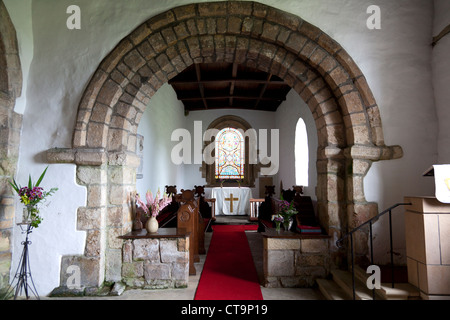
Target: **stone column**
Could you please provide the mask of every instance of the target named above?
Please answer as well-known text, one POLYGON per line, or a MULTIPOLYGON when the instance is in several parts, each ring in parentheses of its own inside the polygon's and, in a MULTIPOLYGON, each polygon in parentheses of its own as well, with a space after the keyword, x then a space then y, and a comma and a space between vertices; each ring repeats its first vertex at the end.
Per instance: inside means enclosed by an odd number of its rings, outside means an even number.
POLYGON ((5 108, 3 104, 0 92, 0 185, 0 289, 9 285, 9 276, 12 256, 11 252, 12 232, 14 223, 15 211, 15 199, 17 195, 13 193, 12 189, 8 181, 15 176, 19 152, 20 134, 22 123, 22 116, 16 113, 11 109, 5 108))
MULTIPOLYGON (((345 181, 346 223, 345 221, 346 229, 344 235, 374 217, 380 212, 377 203, 366 202, 364 192, 364 179, 371 166, 372 162, 376 161, 401 158, 403 154, 401 147, 397 146, 388 147, 384 146, 379 147, 371 145, 355 145, 345 149, 343 153, 345 158, 345 181)), ((353 236, 355 263, 365 263, 369 261, 369 248, 368 244, 369 234, 369 227, 356 231, 353 236)), ((349 266, 351 262, 351 253, 350 240, 347 241, 347 257, 349 266)))
POLYGON ((140 161, 138 156, 125 153, 113 153, 109 155, 108 168, 108 201, 106 225, 107 233, 106 260, 105 280, 112 282, 121 281, 122 257, 122 250, 123 240, 117 238, 130 232, 132 227, 132 220, 131 195, 136 188, 136 170, 140 161))
POLYGON ((11 251, 12 233, 15 215, 14 202, 15 195, 12 191, 8 181, 15 176, 18 159, 20 139, 22 123, 22 115, 15 113, 14 109, 16 98, 20 97, 22 92, 22 75, 16 31, 3 1, 0 1, 0 289, 9 286, 9 278, 12 255, 11 251))
MULTIPOLYGON (((364 193, 364 178, 368 171, 372 163, 370 160, 358 159, 347 159, 346 164, 346 184, 347 218, 348 232, 359 226, 377 215, 378 211, 378 205, 375 203, 370 203, 366 201, 364 193)), ((370 248, 368 247, 369 233, 369 228, 367 227, 359 230, 353 234, 354 255, 356 264, 363 264, 368 262, 368 255, 370 248)), ((347 244, 348 246, 348 252, 347 256, 349 265, 351 264, 350 240, 347 244)))
POLYGON ((342 150, 338 148, 326 148, 318 150, 317 169, 317 190, 318 212, 320 225, 326 230, 327 234, 331 236, 329 244, 331 261, 334 265, 338 266, 342 264, 343 255, 338 249, 335 242, 345 233, 347 221, 346 220, 345 173, 345 160, 342 154, 342 150))

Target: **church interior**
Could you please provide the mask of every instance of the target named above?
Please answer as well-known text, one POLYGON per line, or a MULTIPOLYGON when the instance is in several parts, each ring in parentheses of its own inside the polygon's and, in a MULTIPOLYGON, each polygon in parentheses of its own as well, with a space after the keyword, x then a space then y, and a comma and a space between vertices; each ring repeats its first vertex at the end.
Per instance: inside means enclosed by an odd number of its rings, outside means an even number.
POLYGON ((417 300, 450 300, 450 159, 450 90, 450 0, 305 0, 211 1, 195 0, 147 1, 0 0, 0 273, 0 299, 79 297, 125 297, 130 290, 141 299, 223 299, 230 276, 215 275, 222 265, 255 273, 255 288, 237 282, 237 286, 250 296, 232 294, 230 299, 417 300), (236 241, 224 254, 213 253, 236 241))

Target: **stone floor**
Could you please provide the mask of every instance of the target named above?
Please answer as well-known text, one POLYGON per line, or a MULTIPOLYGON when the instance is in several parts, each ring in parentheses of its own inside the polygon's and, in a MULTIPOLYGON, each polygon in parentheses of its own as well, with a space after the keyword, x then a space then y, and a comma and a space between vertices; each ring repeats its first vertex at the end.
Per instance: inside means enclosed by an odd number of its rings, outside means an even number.
MULTIPOLYGON (((189 277, 189 281, 188 288, 182 289, 143 290, 126 290, 121 296, 93 297, 71 298, 69 299, 79 299, 94 300, 98 299, 117 300, 194 300, 196 290, 201 274, 201 272, 207 255, 202 255, 199 262, 195 264, 197 275, 189 277)), ((323 296, 317 288, 266 288, 261 285, 261 289, 264 300, 324 300, 323 296)), ((263 251, 261 234, 255 231, 247 231, 246 233, 252 253, 253 258, 260 282, 263 278, 263 264, 262 257, 263 251)), ((247 216, 243 217, 234 217, 218 216, 216 223, 229 223, 238 224, 247 222, 247 216)), ((208 251, 210 241, 212 236, 212 232, 205 233, 205 247, 208 251)), ((62 298, 44 298, 47 299, 64 299, 62 298)))

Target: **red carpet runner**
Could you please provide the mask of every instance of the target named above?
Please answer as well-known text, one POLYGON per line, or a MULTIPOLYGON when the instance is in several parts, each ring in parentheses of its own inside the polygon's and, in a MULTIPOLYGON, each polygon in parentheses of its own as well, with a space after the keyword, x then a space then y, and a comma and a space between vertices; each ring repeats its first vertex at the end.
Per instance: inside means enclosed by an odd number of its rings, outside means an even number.
POLYGON ((247 225, 216 225, 211 227, 213 228, 213 233, 206 259, 195 296, 195 300, 263 300, 258 278, 245 232, 245 230, 254 230, 255 226, 247 225))

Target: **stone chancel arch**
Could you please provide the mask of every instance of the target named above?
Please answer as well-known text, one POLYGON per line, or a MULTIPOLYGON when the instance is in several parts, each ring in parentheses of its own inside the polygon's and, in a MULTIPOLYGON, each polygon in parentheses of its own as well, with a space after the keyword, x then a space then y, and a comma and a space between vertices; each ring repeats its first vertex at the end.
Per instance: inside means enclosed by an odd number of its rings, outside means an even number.
MULTIPOLYGON (((319 217, 322 225, 333 239, 377 213, 377 206, 364 200, 363 180, 373 161, 393 159, 403 156, 400 147, 385 146, 378 107, 364 76, 353 60, 339 44, 318 28, 296 16, 256 2, 240 2, 229 1, 192 4, 174 8, 149 19, 124 38, 102 62, 94 74, 80 102, 73 138, 73 148, 69 150, 49 150, 48 159, 52 162, 76 162, 79 182, 88 188, 87 206, 78 210, 78 228, 87 232, 85 257, 63 257, 62 267, 75 263, 84 264, 86 270, 94 270, 84 281, 85 286, 98 286, 105 280, 112 281, 120 278, 120 244, 116 237, 127 232, 132 228, 128 194, 135 188, 135 169, 139 162, 135 155, 137 127, 144 111, 153 94, 165 83, 194 63, 210 63, 219 62, 236 63, 259 69, 284 79, 308 105, 315 119, 319 141, 317 166, 318 178, 317 194, 319 217), (99 224, 91 224, 93 218, 99 224)), ((340 264, 343 257, 334 244, 330 243, 333 263, 340 264)), ((361 234, 356 244, 358 254, 366 254, 365 235, 361 234)))

